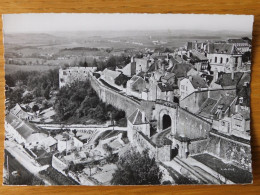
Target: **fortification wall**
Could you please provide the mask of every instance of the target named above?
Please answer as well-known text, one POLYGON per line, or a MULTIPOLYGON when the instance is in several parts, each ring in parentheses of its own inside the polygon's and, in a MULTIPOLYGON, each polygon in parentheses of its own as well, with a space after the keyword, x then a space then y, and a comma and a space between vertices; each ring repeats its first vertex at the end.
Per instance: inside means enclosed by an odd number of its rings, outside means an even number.
POLYGON ((104 102, 113 106, 118 109, 123 110, 126 112, 127 117, 131 115, 137 108, 145 112, 147 116, 150 116, 151 114, 152 105, 151 102, 144 103, 144 102, 136 100, 119 93, 119 92, 107 87, 99 82, 97 80, 94 76, 90 73, 88 77, 90 81, 91 85, 96 92, 100 99, 104 102))
POLYGON ((184 109, 180 108, 178 109, 177 118, 177 123, 176 134, 180 136, 184 136, 190 139, 207 138, 210 130, 211 130, 211 124, 207 121, 191 113, 184 109))
POLYGON ((237 141, 212 134, 210 134, 209 137, 209 141, 207 146, 206 149, 207 152, 222 159, 238 166, 242 168, 247 170, 252 171, 252 166, 251 168, 252 163, 251 158, 251 150, 250 143, 244 143, 237 141))

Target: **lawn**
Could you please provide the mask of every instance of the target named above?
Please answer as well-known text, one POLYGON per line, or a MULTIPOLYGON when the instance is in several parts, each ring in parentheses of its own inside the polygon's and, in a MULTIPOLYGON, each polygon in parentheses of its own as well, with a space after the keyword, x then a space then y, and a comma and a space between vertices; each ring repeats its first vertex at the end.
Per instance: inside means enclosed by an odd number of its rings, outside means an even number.
POLYGON ((252 181, 252 173, 248 171, 241 169, 231 164, 224 163, 224 162, 217 158, 208 154, 198 154, 200 155, 193 156, 193 158, 209 167, 215 171, 222 175, 228 179, 236 183, 251 183, 252 181))

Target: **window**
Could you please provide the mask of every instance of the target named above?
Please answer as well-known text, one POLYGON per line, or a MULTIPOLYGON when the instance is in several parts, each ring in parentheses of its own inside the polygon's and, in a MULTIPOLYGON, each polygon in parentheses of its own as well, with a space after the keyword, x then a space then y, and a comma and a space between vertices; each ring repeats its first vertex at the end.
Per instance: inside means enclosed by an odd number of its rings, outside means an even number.
POLYGON ((217 57, 215 57, 215 63, 217 63, 217 57))
POLYGON ((229 59, 230 58, 226 58, 226 63, 228 63, 229 59))
POLYGON ((221 121, 221 126, 225 126, 225 122, 223 121, 221 121))
POLYGON ((243 97, 240 97, 239 99, 239 103, 243 103, 243 97))
POLYGON ((221 56, 220 61, 221 65, 223 62, 223 58, 221 56))

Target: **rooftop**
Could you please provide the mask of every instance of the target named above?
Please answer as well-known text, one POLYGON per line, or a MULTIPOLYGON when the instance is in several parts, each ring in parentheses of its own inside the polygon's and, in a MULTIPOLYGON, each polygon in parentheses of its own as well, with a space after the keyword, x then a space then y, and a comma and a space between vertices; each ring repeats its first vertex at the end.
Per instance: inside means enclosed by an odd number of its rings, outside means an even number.
POLYGON ((144 117, 144 122, 143 120, 143 116, 141 116, 145 113, 142 113, 139 109, 135 109, 137 110, 132 114, 130 116, 128 119, 132 124, 137 125, 148 123, 148 121, 146 117, 144 117))
POLYGON ((10 114, 7 114, 5 119, 7 123, 9 123, 23 138, 27 140, 29 137, 30 136, 35 132, 37 132, 29 126, 25 124, 22 120, 18 118, 14 115, 12 113, 8 113, 10 114))
POLYGON ((223 43, 210 43, 207 45, 207 49, 208 53, 227 54, 233 55, 234 54, 239 54, 239 53, 234 45, 235 44, 223 43))

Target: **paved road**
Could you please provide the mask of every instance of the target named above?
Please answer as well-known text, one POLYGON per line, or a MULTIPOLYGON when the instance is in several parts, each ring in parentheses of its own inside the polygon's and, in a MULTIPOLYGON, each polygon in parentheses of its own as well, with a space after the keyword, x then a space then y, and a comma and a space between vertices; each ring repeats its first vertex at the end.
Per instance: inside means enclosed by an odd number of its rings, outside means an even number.
POLYGON ((36 161, 24 150, 22 146, 13 142, 5 140, 5 148, 20 164, 31 173, 40 179, 43 180, 46 185, 51 185, 51 183, 45 179, 44 180, 41 176, 40 178, 39 172, 48 168, 50 166, 48 165, 42 166, 36 161))
POLYGON ((158 133, 151 137, 153 138, 151 139, 153 143, 154 142, 157 146, 161 146, 164 145, 164 140, 165 140, 167 135, 171 132, 171 128, 168 128, 158 133))
POLYGON ((127 127, 112 126, 100 125, 79 125, 75 124, 73 125, 69 125, 51 124, 34 124, 37 126, 43 129, 50 130, 68 129, 73 130, 86 130, 98 130, 102 131, 109 130, 116 130, 127 131, 127 127))

